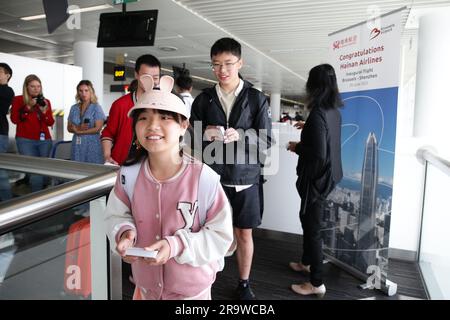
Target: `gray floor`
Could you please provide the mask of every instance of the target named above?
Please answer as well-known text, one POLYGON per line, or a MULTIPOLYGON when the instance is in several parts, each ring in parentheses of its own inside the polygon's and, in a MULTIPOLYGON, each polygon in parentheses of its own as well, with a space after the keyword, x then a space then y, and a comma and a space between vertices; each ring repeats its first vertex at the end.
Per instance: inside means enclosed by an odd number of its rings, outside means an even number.
MULTIPOLYGON (((271 231, 257 228, 254 232, 255 251, 251 277, 251 285, 259 300, 314 300, 316 297, 303 297, 291 291, 289 285, 309 280, 305 276, 289 269, 288 265, 289 261, 298 261, 300 254, 301 236, 293 234, 271 231)), ((426 293, 422 283, 418 267, 415 263, 390 259, 389 264, 389 271, 388 278, 399 286, 395 296, 389 297, 377 290, 363 290, 358 287, 362 282, 329 262, 324 267, 325 283, 327 287, 327 293, 324 299, 337 300, 371 299, 382 300, 417 299, 426 299, 426 293)), ((218 274, 212 290, 212 297, 216 300, 227 300, 234 299, 234 290, 237 283, 237 265, 236 260, 234 256, 226 258, 224 271, 218 274)), ((128 280, 128 271, 124 271, 123 291, 125 299, 131 299, 133 287, 128 280)))

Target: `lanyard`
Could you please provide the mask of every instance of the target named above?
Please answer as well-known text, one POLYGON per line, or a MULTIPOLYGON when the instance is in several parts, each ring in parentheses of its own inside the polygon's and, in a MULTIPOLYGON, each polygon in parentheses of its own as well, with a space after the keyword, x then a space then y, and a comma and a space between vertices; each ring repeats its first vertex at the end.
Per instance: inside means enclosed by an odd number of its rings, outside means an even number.
POLYGON ((80 104, 79 107, 80 112, 79 116, 80 120, 80 125, 83 124, 83 121, 85 117, 85 115, 90 105, 87 106, 83 114, 82 113, 82 104, 80 104))

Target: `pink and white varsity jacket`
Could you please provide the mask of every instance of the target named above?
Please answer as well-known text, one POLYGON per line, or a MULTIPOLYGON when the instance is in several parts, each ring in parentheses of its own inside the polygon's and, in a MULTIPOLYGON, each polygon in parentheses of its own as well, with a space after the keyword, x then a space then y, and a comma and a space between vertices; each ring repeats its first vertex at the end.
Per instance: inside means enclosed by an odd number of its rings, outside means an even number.
MULTIPOLYGON (((190 157, 184 157, 183 166, 175 176, 165 181, 158 181, 152 176, 147 159, 142 165, 136 180, 133 196, 129 199, 123 187, 119 173, 114 187, 109 196, 106 211, 106 227, 111 246, 114 250, 123 232, 133 229, 137 232, 135 247, 146 247, 161 239, 167 239, 170 245, 170 258, 165 265, 158 266, 149 266, 139 261, 132 264, 133 277, 137 287, 146 299, 180 299, 193 298, 200 295, 212 285, 216 277, 216 272, 222 270, 224 256, 233 241, 233 233, 231 207, 218 179, 218 183, 215 201, 207 212, 205 224, 200 225, 197 201, 197 193, 202 163, 190 157)), ((202 170, 213 170, 207 167, 202 170)))

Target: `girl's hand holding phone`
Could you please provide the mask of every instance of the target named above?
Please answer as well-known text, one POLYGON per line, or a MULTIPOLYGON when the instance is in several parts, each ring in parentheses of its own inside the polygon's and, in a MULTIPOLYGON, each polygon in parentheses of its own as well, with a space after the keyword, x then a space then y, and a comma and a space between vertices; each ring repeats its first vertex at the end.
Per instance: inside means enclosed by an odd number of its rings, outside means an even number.
POLYGON ((162 265, 166 263, 169 259, 170 257, 170 246, 168 240, 164 239, 162 239, 143 249, 158 251, 157 257, 153 258, 143 258, 147 264, 153 266, 162 265))
POLYGON ((127 249, 133 246, 135 241, 136 235, 136 231, 132 230, 126 230, 122 235, 119 242, 117 243, 116 250, 125 262, 130 263, 130 264, 134 262, 140 258, 133 256, 127 256, 126 253, 126 249, 127 249))

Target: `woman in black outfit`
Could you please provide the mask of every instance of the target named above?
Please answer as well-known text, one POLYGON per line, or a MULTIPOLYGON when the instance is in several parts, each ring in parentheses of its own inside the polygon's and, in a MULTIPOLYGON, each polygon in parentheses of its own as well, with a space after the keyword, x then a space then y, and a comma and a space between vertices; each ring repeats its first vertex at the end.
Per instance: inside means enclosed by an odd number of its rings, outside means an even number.
POLYGON ((289 150, 299 155, 297 167, 297 178, 296 186, 301 199, 300 218, 303 230, 303 254, 301 262, 290 262, 290 266, 294 271, 310 273, 310 282, 299 284, 293 284, 291 287, 294 292, 303 295, 315 294, 319 297, 323 297, 326 291, 322 276, 323 257, 322 250, 322 242, 320 231, 325 200, 334 187, 342 179, 341 148, 341 116, 339 110, 342 104, 336 80, 336 75, 332 66, 328 64, 323 64, 315 67, 310 70, 306 86, 307 100, 307 108, 311 111, 307 121, 298 126, 303 128, 300 142, 289 142, 289 150))

